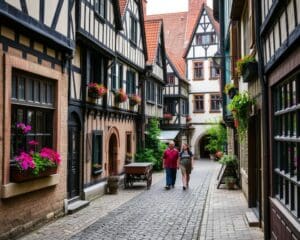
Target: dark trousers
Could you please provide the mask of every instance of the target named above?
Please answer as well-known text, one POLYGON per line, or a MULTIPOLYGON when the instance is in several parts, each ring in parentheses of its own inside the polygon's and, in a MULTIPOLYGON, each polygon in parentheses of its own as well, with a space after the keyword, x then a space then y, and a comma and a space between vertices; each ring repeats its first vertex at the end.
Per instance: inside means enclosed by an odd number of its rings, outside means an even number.
POLYGON ((166 170, 166 185, 168 186, 175 185, 176 177, 177 169, 175 168, 168 168, 164 169, 166 170))

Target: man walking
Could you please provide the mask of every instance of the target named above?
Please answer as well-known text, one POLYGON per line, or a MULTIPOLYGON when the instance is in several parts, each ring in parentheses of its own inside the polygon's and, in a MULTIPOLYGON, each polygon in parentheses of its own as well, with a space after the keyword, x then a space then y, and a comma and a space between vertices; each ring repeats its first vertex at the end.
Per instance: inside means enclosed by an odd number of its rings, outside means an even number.
POLYGON ((169 144, 169 146, 165 151, 163 155, 163 166, 166 172, 166 184, 165 189, 168 190, 172 187, 174 188, 176 177, 177 170, 179 167, 179 153, 177 149, 176 150, 174 141, 170 141, 169 144))

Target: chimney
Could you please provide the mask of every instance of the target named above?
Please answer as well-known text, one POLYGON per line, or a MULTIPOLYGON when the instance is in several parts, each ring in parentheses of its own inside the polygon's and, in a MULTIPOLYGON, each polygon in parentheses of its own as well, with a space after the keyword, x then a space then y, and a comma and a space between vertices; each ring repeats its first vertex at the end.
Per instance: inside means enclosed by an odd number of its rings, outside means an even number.
POLYGON ((147 12, 147 0, 142 0, 143 10, 144 17, 146 18, 147 12))

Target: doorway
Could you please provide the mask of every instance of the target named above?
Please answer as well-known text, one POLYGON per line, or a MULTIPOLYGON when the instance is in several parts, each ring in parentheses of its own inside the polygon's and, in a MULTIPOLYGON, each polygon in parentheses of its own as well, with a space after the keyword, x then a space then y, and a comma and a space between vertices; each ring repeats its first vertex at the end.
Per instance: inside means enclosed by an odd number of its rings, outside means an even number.
POLYGON ((80 145, 81 139, 81 129, 79 119, 77 115, 78 114, 72 113, 69 119, 68 126, 68 181, 67 186, 68 194, 68 198, 73 198, 77 196, 79 196, 80 190, 80 159, 81 153, 80 149, 81 143, 80 145))
POLYGON ((259 110, 258 113, 249 119, 248 140, 249 167, 249 207, 252 208, 259 219, 261 218, 261 139, 260 135, 261 131, 260 120, 261 115, 259 110))
POLYGON ((209 142, 209 135, 204 135, 199 141, 198 145, 200 146, 198 146, 200 153, 200 158, 209 158, 210 153, 206 148, 206 146, 209 142))
POLYGON ((118 149, 118 145, 117 138, 115 134, 112 134, 109 140, 109 163, 108 170, 109 176, 116 175, 117 173, 117 167, 118 149))

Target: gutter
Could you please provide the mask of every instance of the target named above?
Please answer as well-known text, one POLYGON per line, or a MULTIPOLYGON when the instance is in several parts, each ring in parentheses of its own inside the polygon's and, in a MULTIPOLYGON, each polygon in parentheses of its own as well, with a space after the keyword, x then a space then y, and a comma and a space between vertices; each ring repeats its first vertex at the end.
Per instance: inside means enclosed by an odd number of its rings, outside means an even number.
POLYGON ((264 239, 266 240, 270 239, 270 208, 269 204, 270 188, 269 156, 269 123, 268 125, 269 118, 269 110, 268 99, 269 101, 268 92, 268 87, 267 80, 264 74, 264 60, 262 55, 263 51, 261 40, 260 31, 261 21, 261 17, 260 12, 261 14, 260 0, 254 0, 255 16, 255 26, 256 42, 258 57, 258 73, 260 81, 261 88, 262 94, 262 109, 261 113, 262 119, 262 132, 263 154, 263 182, 263 209, 264 231, 264 239))

